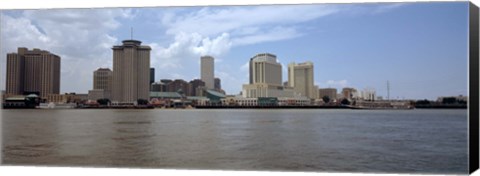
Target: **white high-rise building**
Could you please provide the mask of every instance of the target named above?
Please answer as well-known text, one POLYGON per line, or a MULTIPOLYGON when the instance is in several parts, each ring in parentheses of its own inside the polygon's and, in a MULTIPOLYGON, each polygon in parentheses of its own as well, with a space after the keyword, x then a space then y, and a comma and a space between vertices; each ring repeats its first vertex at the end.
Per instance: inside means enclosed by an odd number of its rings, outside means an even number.
POLYGON ((312 99, 317 98, 316 95, 316 89, 314 83, 314 71, 313 63, 311 62, 300 63, 296 64, 293 62, 288 65, 288 84, 289 86, 294 88, 294 91, 304 96, 312 99))
POLYGON ((123 45, 117 46, 113 46, 113 70, 112 101, 117 102, 134 102, 140 99, 149 100, 150 82, 150 53, 151 49, 149 46, 141 45, 141 41, 135 40, 122 40, 123 45))
POLYGON ((368 101, 374 101, 376 98, 376 93, 375 89, 371 88, 365 88, 364 90, 360 92, 360 94, 358 98, 368 101))
POLYGON ((204 83, 205 81, 205 87, 209 89, 214 89, 214 58, 211 56, 202 56, 201 59, 201 79, 204 83))

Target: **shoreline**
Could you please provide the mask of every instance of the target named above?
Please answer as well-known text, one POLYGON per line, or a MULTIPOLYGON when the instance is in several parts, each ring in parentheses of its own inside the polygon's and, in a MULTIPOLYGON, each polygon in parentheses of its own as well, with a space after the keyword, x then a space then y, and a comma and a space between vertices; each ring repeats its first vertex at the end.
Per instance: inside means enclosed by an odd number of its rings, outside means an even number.
POLYGON ((347 106, 207 106, 185 107, 170 108, 147 106, 131 106, 133 107, 127 106, 129 107, 85 107, 63 108, 29 108, 25 107, 7 108, 1 108, 4 109, 62 109, 341 109, 364 110, 402 110, 425 109, 468 109, 468 106, 433 106, 423 107, 425 106, 419 107, 383 107, 379 108, 369 107, 347 106))

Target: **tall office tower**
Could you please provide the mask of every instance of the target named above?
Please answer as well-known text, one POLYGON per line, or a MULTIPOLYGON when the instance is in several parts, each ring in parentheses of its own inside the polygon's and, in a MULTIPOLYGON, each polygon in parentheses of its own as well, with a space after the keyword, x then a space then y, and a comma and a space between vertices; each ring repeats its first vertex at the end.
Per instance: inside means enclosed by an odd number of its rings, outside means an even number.
POLYGON ((264 83, 281 86, 282 84, 282 68, 281 64, 277 62, 276 57, 275 55, 268 53, 263 53, 261 54, 257 54, 252 60, 252 83, 264 83))
POLYGON ((24 66, 25 60, 24 56, 25 55, 21 54, 21 48, 18 48, 18 53, 9 53, 7 54, 6 77, 6 94, 16 95, 20 95, 23 94, 24 90, 24 76, 25 70, 24 72, 25 64, 24 66))
POLYGON ((315 98, 316 92, 314 84, 314 73, 313 63, 311 62, 300 63, 296 64, 293 62, 288 65, 288 83, 290 87, 293 87, 295 92, 299 93, 303 96, 310 98, 315 98))
POLYGON ((18 53, 11 53, 7 54, 6 93, 9 94, 14 94, 18 95, 27 92, 38 92, 40 97, 45 97, 50 94, 59 94, 60 90, 60 57, 47 51, 37 49, 29 50, 26 48, 18 48, 18 53))
POLYGON ((151 84, 155 82, 155 68, 150 68, 150 84, 151 84))
POLYGON ((220 90, 221 88, 221 79, 219 78, 215 78, 214 81, 214 89, 216 90, 220 90))
POLYGON ((100 68, 95 71, 94 70, 93 81, 93 90, 103 90, 103 95, 105 95, 101 98, 106 98, 110 99, 111 97, 112 88, 113 72, 108 68, 100 68))
POLYGON ((210 89, 214 89, 214 58, 211 56, 202 56, 201 59, 201 80, 205 82, 205 84, 206 88, 210 89))
POLYGON ((251 58, 250 63, 250 72, 251 84, 243 84, 243 89, 242 96, 247 98, 270 97, 294 97, 295 95, 292 89, 284 87, 282 83, 282 65, 277 62, 275 55, 268 53, 261 53, 251 58))
POLYGON ((123 45, 113 46, 113 75, 112 100, 118 102, 134 102, 140 99, 149 100, 150 80, 150 54, 151 48, 145 45, 141 45, 141 41, 135 40, 122 40, 123 45))

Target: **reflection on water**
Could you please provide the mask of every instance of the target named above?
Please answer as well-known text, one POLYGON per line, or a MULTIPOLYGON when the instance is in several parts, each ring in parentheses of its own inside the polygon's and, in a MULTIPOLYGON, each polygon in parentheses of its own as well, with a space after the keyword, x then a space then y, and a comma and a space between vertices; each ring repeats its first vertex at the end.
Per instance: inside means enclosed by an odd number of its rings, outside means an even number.
POLYGON ((467 110, 408 110, 402 111, 328 110, 157 110, 2 110, 3 155, 2 163, 12 165, 57 165, 80 166, 179 168, 198 169, 325 171, 362 172, 407 172, 430 173, 467 173, 467 110))

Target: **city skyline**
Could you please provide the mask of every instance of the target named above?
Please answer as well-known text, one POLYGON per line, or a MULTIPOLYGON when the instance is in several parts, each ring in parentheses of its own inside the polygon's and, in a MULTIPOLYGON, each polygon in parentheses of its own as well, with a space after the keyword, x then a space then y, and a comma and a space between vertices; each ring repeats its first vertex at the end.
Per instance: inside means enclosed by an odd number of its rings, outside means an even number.
MULTIPOLYGON (((251 6, 199 7, 174 7, 127 9, 63 10, 14 10, 2 11, 2 71, 4 72, 6 54, 19 47, 40 48, 36 45, 46 45, 42 49, 48 50, 62 57, 61 92, 76 92, 85 93, 91 88, 93 71, 101 67, 112 68, 111 47, 130 37, 130 27, 134 28, 133 37, 152 47, 151 66, 156 69, 155 75, 156 79, 180 79, 191 80, 200 77, 200 55, 212 55, 215 59, 215 77, 219 77, 223 83, 222 87, 229 94, 239 94, 243 84, 248 84, 248 60, 257 53, 267 52, 275 54, 282 65, 282 82, 287 80, 287 63, 311 61, 315 64, 314 84, 322 88, 334 87, 340 91, 342 87, 354 87, 360 90, 369 87, 375 88, 378 95, 386 97, 386 81, 391 83, 391 98, 434 99, 439 96, 467 95, 467 31, 461 31, 467 26, 467 3, 391 3, 328 5, 251 6), (77 21, 70 26, 53 28, 53 24, 73 20, 77 21), (250 19, 261 11, 266 12, 264 19, 250 19), (148 20, 148 16, 156 14, 157 18, 148 20), (93 45, 89 49, 83 50, 86 44, 93 45), (94 27, 99 28, 88 32, 83 31, 94 27), (292 11, 305 12, 292 15, 292 11), (422 18, 412 18, 423 13, 422 18), (62 37, 69 36, 68 29, 72 30, 70 37, 62 37), (227 21, 236 21, 233 25, 227 21), (99 19, 92 19, 93 15, 99 19), (212 25, 199 25, 203 23, 212 25)), ((3 76, 0 89, 5 90, 5 80, 3 76)))

